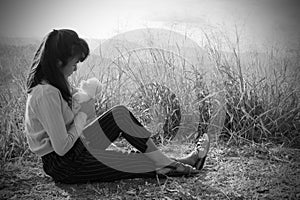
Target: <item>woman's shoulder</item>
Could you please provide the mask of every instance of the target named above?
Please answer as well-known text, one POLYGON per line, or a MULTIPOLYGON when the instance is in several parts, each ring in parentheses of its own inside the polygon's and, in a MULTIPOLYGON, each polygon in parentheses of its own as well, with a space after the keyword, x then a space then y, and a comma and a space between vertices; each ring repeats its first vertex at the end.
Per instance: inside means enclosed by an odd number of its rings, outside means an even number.
POLYGON ((35 96, 37 98, 35 99, 45 98, 49 98, 49 96, 54 95, 54 96, 59 95, 60 97, 60 91, 55 87, 49 84, 40 84, 36 86, 32 89, 31 96, 35 96))
POLYGON ((31 91, 28 95, 26 105, 34 110, 39 108, 39 106, 38 105, 42 103, 40 102, 50 102, 48 101, 54 98, 55 99, 60 98, 60 93, 58 89, 53 86, 49 84, 39 84, 34 87, 33 87, 31 91))

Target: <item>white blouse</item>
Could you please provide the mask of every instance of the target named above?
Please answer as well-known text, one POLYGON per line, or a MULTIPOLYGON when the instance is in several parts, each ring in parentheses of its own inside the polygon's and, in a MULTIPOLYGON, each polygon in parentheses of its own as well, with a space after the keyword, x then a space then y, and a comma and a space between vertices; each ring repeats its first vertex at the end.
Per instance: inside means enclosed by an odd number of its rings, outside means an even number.
POLYGON ((50 84, 41 84, 34 87, 28 96, 26 104, 25 121, 25 131, 30 150, 38 155, 42 156, 54 151, 59 155, 62 156, 70 150, 80 135, 86 122, 87 115, 82 112, 74 111, 68 106, 67 102, 63 99, 59 90, 50 84))

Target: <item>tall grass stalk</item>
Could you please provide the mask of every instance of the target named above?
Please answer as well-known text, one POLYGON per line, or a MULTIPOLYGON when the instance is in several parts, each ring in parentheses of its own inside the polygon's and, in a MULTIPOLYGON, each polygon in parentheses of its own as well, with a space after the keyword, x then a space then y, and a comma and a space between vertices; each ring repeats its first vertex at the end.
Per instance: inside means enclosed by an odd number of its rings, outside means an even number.
POLYGON ((300 139, 299 131, 300 127, 299 114, 300 108, 299 95, 300 90, 298 82, 299 74, 293 71, 299 64, 299 58, 291 58, 287 52, 282 52, 272 49, 264 53, 255 52, 246 56, 240 52, 240 37, 236 30, 236 38, 235 43, 231 43, 228 39, 218 38, 215 34, 213 37, 206 33, 205 36, 207 40, 207 49, 218 70, 222 76, 222 80, 226 93, 226 117, 223 131, 223 135, 229 136, 227 141, 239 143, 245 141, 249 141, 257 143, 263 143, 274 142, 291 146, 298 146, 300 139), (227 41, 228 44, 223 44, 231 47, 231 52, 223 52, 219 41, 227 41), (277 52, 276 56, 274 52, 277 52))

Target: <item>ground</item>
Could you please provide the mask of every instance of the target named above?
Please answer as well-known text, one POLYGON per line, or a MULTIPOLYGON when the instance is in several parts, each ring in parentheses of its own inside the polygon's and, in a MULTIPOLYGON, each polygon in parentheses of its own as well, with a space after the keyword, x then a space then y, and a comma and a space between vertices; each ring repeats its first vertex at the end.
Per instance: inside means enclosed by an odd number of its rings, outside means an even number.
MULTIPOLYGON (((0 199, 58 199, 63 200, 72 199, 76 200, 83 199, 164 199, 168 200, 171 199, 300 199, 300 150, 277 147, 268 147, 248 145, 237 147, 229 147, 225 145, 216 145, 211 150, 206 164, 203 170, 199 175, 187 178, 183 177, 176 178, 156 179, 141 179, 125 180, 107 183, 94 183, 66 185, 67 184, 54 183, 52 179, 44 173, 42 169, 41 160, 37 158, 8 162, 1 168, 0 193, 0 199)), ((183 145, 173 144, 161 148, 165 153, 171 156, 187 154, 192 147, 187 144, 183 145)))

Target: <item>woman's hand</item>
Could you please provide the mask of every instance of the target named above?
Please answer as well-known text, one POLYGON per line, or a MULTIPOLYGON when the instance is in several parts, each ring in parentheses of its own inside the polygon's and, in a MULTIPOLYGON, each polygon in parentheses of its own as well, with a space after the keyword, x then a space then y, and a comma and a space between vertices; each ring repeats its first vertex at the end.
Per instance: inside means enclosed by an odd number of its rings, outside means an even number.
POLYGON ((85 114, 86 112, 87 117, 87 121, 88 121, 95 118, 96 117, 95 104, 95 99, 91 98, 93 99, 90 99, 89 101, 81 103, 80 105, 81 105, 80 111, 84 112, 85 114))
POLYGON ((76 99, 72 98, 72 110, 75 115, 80 111, 81 107, 81 106, 76 99))

